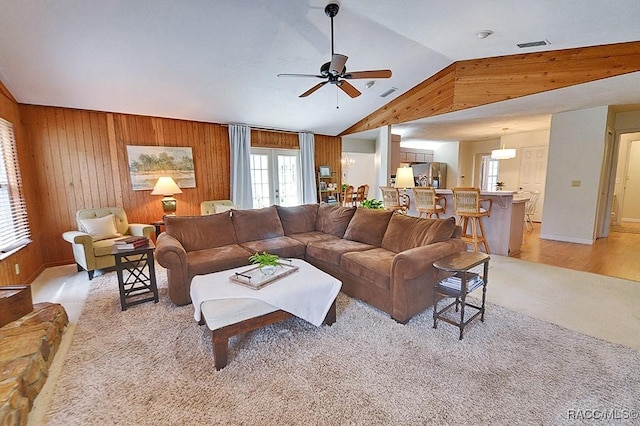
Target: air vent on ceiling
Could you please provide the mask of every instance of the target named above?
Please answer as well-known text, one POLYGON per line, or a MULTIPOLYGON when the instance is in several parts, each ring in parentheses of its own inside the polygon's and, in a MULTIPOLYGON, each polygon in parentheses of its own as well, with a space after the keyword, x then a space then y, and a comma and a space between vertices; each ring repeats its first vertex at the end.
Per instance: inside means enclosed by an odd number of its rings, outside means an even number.
POLYGON ((397 90, 398 90, 397 88, 393 87, 380 94, 380 97, 386 97, 397 90))
POLYGON ((520 48, 527 48, 541 46, 548 45, 551 43, 547 40, 543 40, 539 41, 524 43, 520 43, 516 45, 520 48))

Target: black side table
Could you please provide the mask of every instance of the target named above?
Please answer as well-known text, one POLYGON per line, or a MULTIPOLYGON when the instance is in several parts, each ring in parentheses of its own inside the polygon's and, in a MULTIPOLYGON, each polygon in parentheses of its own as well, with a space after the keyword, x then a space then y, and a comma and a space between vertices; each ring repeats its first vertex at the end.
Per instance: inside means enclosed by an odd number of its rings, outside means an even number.
POLYGON ((434 262, 433 266, 439 270, 439 274, 446 273, 446 277, 440 279, 434 287, 434 306, 433 317, 434 321, 433 328, 437 328, 438 319, 457 326, 460 330, 459 341, 463 338, 464 326, 480 315, 480 320, 484 322, 485 305, 489 263, 490 258, 487 254, 478 252, 460 252, 460 253, 446 257, 434 262), (466 295, 482 286, 482 298, 481 307, 466 302, 466 295), (460 308, 460 317, 458 322, 441 315, 454 306, 457 313, 460 308), (438 299, 451 296, 455 300, 438 312, 438 299), (465 320, 465 307, 473 308, 477 310, 474 315, 465 320), (470 271, 472 268, 484 264, 482 275, 470 271))
POLYGON ((115 258, 115 263, 118 279, 121 307, 123 312, 131 306, 153 300, 155 304, 159 301, 155 272, 154 255, 155 245, 150 240, 148 245, 140 248, 125 250, 120 250, 114 247, 112 253, 115 258))

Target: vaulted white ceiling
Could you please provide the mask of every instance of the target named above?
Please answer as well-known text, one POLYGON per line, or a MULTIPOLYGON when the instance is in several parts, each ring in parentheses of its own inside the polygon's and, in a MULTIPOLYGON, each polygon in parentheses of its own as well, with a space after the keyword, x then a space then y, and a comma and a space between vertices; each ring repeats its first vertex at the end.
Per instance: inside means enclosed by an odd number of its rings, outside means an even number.
MULTIPOLYGON (((0 79, 20 103, 109 111, 221 123, 244 123, 257 127, 311 131, 321 134, 335 135, 448 65, 458 60, 640 40, 640 2, 636 0, 453 0, 439 3, 420 0, 342 0, 335 21, 335 51, 349 56, 347 67, 350 71, 390 68, 394 76, 376 81, 370 89, 365 89, 366 80, 351 80, 363 95, 353 99, 329 84, 305 99, 297 97, 320 80, 300 78, 278 78, 277 73, 317 74, 321 65, 330 60, 330 20, 323 11, 329 1, 279 0, 204 1, 184 0, 32 0, 28 1, 0 0, 0 79), (551 45, 520 50, 515 44, 548 39, 551 45), (474 34, 487 28, 495 33, 484 40, 474 34), (399 90, 384 99, 379 95, 393 86, 399 90)), ((639 73, 423 120, 405 129, 417 138, 456 139, 499 134, 502 127, 527 130, 547 123, 550 112, 607 104, 640 103, 639 73)))

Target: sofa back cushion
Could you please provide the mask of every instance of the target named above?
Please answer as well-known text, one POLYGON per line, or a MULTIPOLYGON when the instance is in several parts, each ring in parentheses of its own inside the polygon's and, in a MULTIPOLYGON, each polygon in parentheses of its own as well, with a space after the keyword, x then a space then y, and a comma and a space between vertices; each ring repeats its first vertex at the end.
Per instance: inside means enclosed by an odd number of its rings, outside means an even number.
POLYGON ((237 243, 236 233, 229 212, 203 216, 165 216, 164 220, 167 234, 177 239, 183 246, 187 252, 223 246, 237 243))
POLYGON ((343 207, 325 203, 321 203, 318 208, 318 211, 316 223, 316 230, 322 232, 342 238, 356 210, 356 207, 343 207))
POLYGON ((272 206, 260 209, 240 210, 232 211, 232 220, 239 243, 251 241, 261 240, 284 236, 284 231, 275 206, 272 206))
POLYGON ((380 246, 393 212, 380 209, 375 209, 357 208, 344 234, 344 238, 349 240, 361 242, 379 247, 380 246))
POLYGON ((276 207, 285 235, 297 234, 315 231, 318 209, 319 204, 308 204, 304 205, 294 206, 289 207, 277 206, 276 207))
POLYGON ((382 247, 386 249, 397 253, 417 247, 448 240, 452 237, 456 227, 455 218, 451 217, 446 219, 424 219, 397 214, 394 214, 390 219, 389 224, 382 240, 382 247))

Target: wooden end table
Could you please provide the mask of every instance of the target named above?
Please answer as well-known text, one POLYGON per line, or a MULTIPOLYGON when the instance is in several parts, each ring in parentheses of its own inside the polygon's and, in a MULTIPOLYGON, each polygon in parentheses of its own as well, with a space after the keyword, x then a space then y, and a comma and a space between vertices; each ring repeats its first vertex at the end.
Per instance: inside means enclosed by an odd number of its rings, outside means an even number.
POLYGON ((159 300, 155 273, 154 254, 155 246, 151 240, 149 244, 143 247, 125 250, 121 250, 114 247, 111 253, 114 255, 119 287, 120 299, 122 311, 124 311, 131 306, 153 300, 157 304, 159 300))
POLYGON ((439 319, 458 327, 460 331, 459 340, 463 338, 464 327, 470 322, 479 316, 481 321, 484 322, 485 305, 489 263, 490 258, 487 254, 478 252, 461 252, 435 261, 433 266, 439 270, 439 275, 446 274, 433 288, 434 294, 433 328, 437 328, 437 320, 439 319), (480 307, 466 302, 466 295, 482 286, 482 301, 480 307), (454 305, 456 313, 460 310, 459 322, 442 315, 454 305), (455 300, 439 311, 438 306, 439 299, 448 297, 455 300), (477 312, 465 320, 465 307, 475 308, 477 312), (483 275, 469 271, 473 268, 483 264, 483 275))

